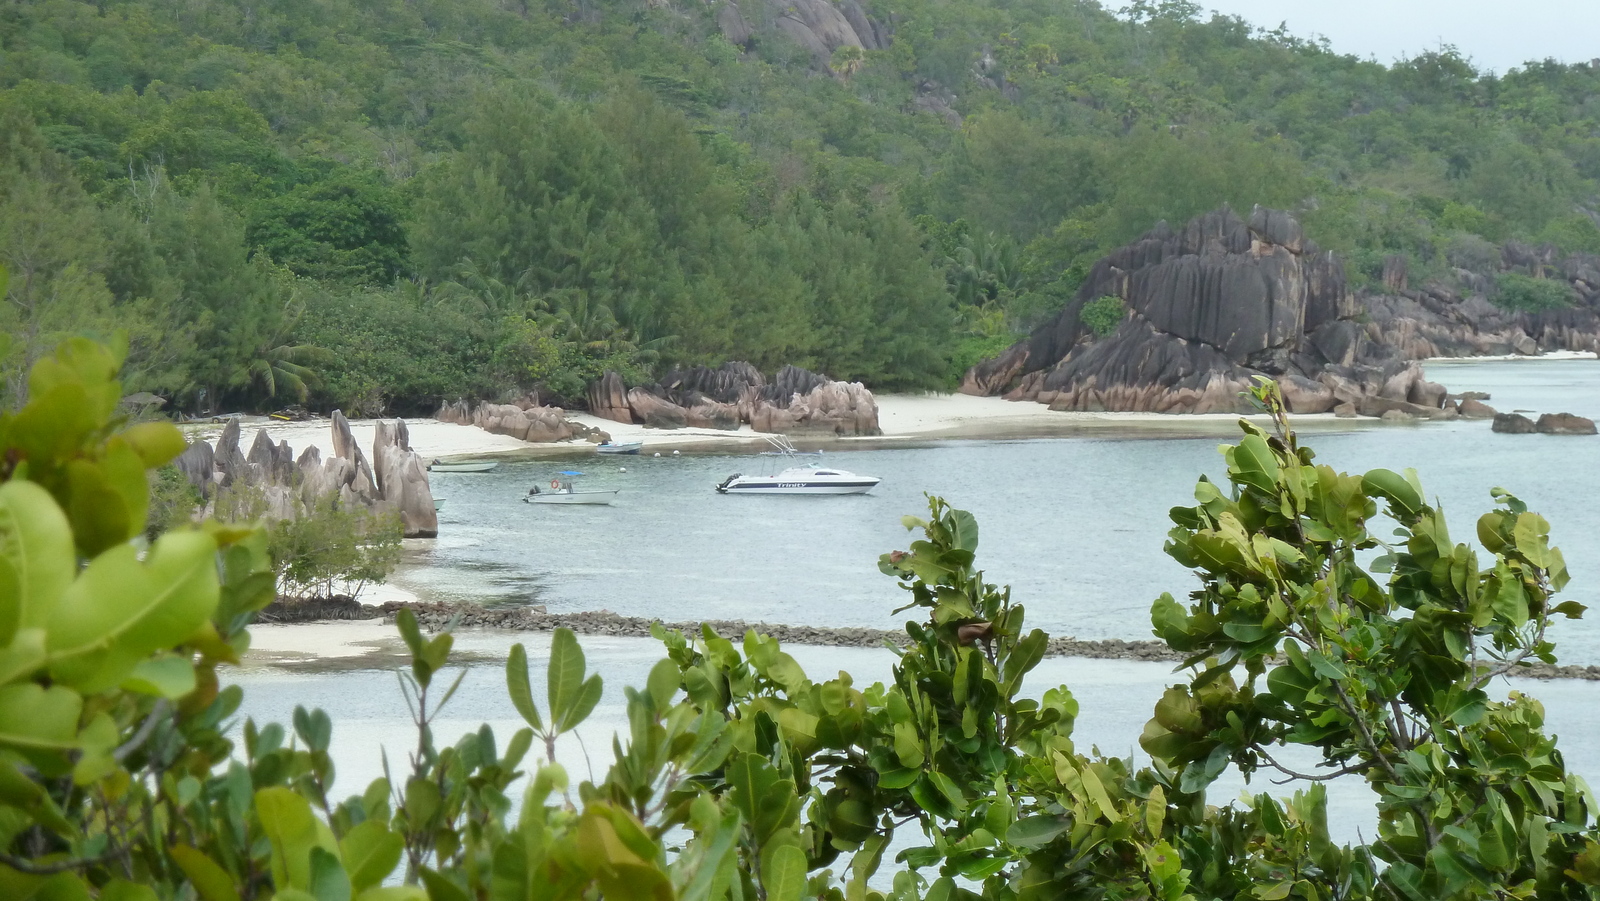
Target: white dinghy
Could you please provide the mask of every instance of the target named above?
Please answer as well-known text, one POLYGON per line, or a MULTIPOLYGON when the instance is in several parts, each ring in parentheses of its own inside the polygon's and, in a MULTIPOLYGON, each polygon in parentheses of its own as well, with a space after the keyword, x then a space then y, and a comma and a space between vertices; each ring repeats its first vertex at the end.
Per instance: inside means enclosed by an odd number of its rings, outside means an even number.
POLYGON ((548 490, 535 485, 523 499, 526 503, 537 504, 593 505, 611 505, 619 493, 619 489, 577 489, 574 484, 574 479, 585 474, 575 471, 561 471, 551 480, 548 490))

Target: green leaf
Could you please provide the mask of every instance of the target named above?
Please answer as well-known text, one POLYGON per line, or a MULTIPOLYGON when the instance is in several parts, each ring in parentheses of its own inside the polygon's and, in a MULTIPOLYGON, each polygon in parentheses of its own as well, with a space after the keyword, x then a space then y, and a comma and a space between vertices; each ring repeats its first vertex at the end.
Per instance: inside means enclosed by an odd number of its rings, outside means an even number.
POLYGON ((45 489, 30 482, 14 480, 0 486, 0 596, 7 599, 0 607, 0 646, 10 644, 19 628, 44 626, 61 596, 73 581, 77 567, 71 528, 64 513, 45 489))
POLYGON ((1044 846, 1071 827, 1071 822, 1068 818, 1060 816, 1039 815, 1020 818, 1006 831, 1006 841, 1013 846, 1030 850, 1044 846))
POLYGON ((84 701, 76 692, 59 685, 48 688, 29 682, 0 687, 0 743, 24 750, 68 750, 76 747, 77 727, 84 701))
POLYGON ((15 633, 10 644, 0 651, 0 686, 27 677, 45 665, 47 658, 46 644, 47 634, 42 628, 21 629, 15 633))
POLYGON ((274 884, 280 888, 310 889, 312 877, 311 851, 318 846, 317 824, 308 801, 289 789, 273 786, 255 792, 256 811, 269 843, 271 854, 270 863, 274 884))
POLYGON ((1362 481, 1363 490, 1368 494, 1382 497, 1388 500, 1395 512, 1403 517, 1411 517, 1420 512, 1424 505, 1421 494, 1410 480, 1390 470, 1384 469, 1376 469, 1364 474, 1362 481))
POLYGON ((340 850, 351 886, 358 893, 379 884, 397 868, 403 854, 404 838, 388 828, 381 820, 369 819, 350 829, 340 842, 340 850))
POLYGON ((296 733, 311 751, 327 751, 331 745, 332 723, 327 713, 319 708, 308 711, 303 706, 297 705, 291 717, 296 733))
POLYGON ((133 547, 125 544, 99 555, 65 591, 49 622, 50 672, 58 682, 92 693, 116 685, 155 650, 183 643, 205 625, 217 605, 219 592, 214 539, 201 531, 170 532, 157 541, 141 565, 133 547))
POLYGON ((114 879, 101 889, 99 895, 99 901, 160 901, 155 891, 148 886, 137 884, 121 879, 114 879))
POLYGON ((506 662, 506 677, 509 694, 513 704, 525 721, 537 732, 542 734, 544 730, 542 720, 532 697, 526 653, 522 643, 513 644, 506 662))
POLYGON ((557 732, 563 731, 560 726, 576 708, 584 694, 585 661, 583 652, 572 630, 565 628, 558 628, 553 635, 548 671, 547 693, 552 726, 557 732))
POLYGON ((429 868, 423 867, 421 871, 421 878, 431 901, 472 901, 471 897, 459 886, 445 875, 429 868))
POLYGON ((338 856, 320 847, 313 847, 309 854, 311 877, 309 892, 319 901, 351 901, 352 893, 351 881, 345 871, 338 856))
POLYGON ((808 873, 806 854, 795 845, 783 845, 773 849, 770 855, 764 863, 761 879, 768 901, 800 901, 806 887, 808 873))
POLYGON ((976 517, 970 512, 963 510, 950 510, 947 522, 950 532, 950 543, 954 548, 971 552, 976 552, 979 541, 979 531, 976 517))
POLYGON ((196 678, 192 660, 173 654, 163 654, 139 662, 121 685, 124 690, 176 700, 184 697, 195 690, 196 678))
POLYGON ((1269 494, 1275 493, 1280 472, 1277 461, 1266 441, 1258 434, 1245 435, 1238 445, 1227 450, 1226 455, 1229 465, 1231 478, 1235 481, 1269 494))
POLYGON ((559 732, 565 733, 577 727, 591 714, 603 694, 602 678, 596 673, 585 680, 572 707, 566 711, 556 727, 559 732))
POLYGON ((680 687, 682 679, 678 666, 669 658, 663 658, 652 668, 647 679, 647 690, 656 711, 663 712, 667 710, 680 687))
POLYGON ((169 850, 169 854, 182 870, 203 901, 241 901, 233 877, 198 849, 184 845, 174 845, 169 850))

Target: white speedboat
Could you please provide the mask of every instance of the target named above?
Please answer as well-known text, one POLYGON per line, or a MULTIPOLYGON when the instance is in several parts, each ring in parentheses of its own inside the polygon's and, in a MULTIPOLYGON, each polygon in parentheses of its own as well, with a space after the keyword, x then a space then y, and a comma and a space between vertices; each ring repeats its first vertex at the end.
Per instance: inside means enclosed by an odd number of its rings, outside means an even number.
POLYGON ((538 504, 590 505, 611 505, 619 493, 618 489, 577 489, 573 480, 585 474, 574 471, 561 471, 551 480, 548 489, 534 486, 523 499, 525 503, 538 504))
MULTIPOLYGON (((809 465, 790 466, 772 475, 752 476, 735 473, 715 488, 719 493, 728 494, 834 495, 863 494, 869 491, 881 481, 879 477, 858 474, 814 463, 809 465)), ((795 449, 785 436, 768 436, 767 440, 778 450, 762 455, 790 460, 804 455, 795 449)))
POLYGON ((469 461, 446 463, 436 459, 427 467, 430 472, 465 473, 483 473, 492 471, 500 465, 498 461, 469 461))
POLYGON ((608 442, 597 445, 596 449, 599 454, 606 455, 638 455, 643 446, 643 441, 634 441, 632 442, 608 442))

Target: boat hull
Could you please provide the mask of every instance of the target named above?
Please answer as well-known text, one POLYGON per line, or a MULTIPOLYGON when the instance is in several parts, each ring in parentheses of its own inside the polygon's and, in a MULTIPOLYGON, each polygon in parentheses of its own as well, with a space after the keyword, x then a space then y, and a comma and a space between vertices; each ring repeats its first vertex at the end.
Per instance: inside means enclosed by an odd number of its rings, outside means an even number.
POLYGON ((880 479, 867 477, 859 477, 848 481, 812 482, 771 479, 742 479, 717 489, 720 493, 729 494, 794 495, 846 495, 867 493, 879 483, 880 479))
POLYGON ((618 445, 601 445, 597 446, 597 453, 604 455, 639 455, 643 445, 640 441, 639 443, 624 444, 618 445))
POLYGON ((480 473, 491 472, 499 466, 499 462, 486 462, 488 463, 434 464, 428 467, 429 472, 452 473, 480 473))
POLYGON ((525 502, 532 504, 580 505, 611 505, 620 490, 599 490, 597 491, 551 492, 525 497, 525 502))

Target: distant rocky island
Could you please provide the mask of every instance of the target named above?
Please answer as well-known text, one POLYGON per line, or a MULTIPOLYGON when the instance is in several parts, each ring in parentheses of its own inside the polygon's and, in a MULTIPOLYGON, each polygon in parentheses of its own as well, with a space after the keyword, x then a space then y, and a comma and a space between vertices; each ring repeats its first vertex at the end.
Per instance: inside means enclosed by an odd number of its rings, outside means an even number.
POLYGON ((1600 257, 1576 254, 1558 261, 1554 250, 1511 243, 1503 248, 1506 269, 1541 276, 1559 273, 1573 286, 1581 302, 1571 309, 1533 313, 1506 311, 1488 302, 1482 277, 1462 270, 1455 280, 1467 290, 1437 280, 1411 289, 1401 258, 1386 264, 1382 290, 1351 291, 1341 262, 1306 238, 1299 222, 1286 212, 1256 207, 1246 221, 1225 206, 1175 230, 1164 223, 1097 262, 1073 299, 1052 319, 996 357, 981 362, 966 372, 961 391, 1043 403, 1056 410, 1186 413, 1246 412, 1240 393, 1259 375, 1277 380, 1292 412, 1375 416, 1451 418, 1464 412, 1443 386, 1424 379, 1419 360, 1432 357, 1538 353, 1549 350, 1594 351, 1600 343, 1600 257), (1081 318, 1085 305, 1106 296, 1121 298, 1127 309, 1122 323, 1100 337, 1081 318))

